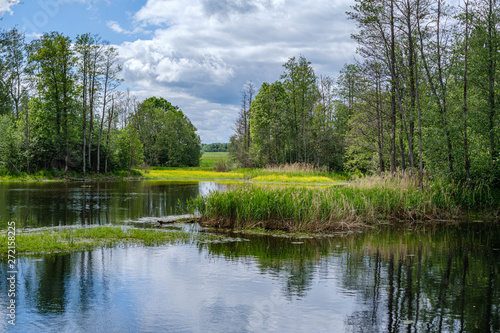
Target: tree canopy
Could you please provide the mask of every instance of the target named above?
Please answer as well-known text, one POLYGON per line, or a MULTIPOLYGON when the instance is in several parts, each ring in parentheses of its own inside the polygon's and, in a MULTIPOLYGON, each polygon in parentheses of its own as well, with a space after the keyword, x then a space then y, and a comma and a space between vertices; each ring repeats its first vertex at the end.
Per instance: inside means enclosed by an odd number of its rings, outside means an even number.
POLYGON ((78 35, 74 43, 69 37, 57 32, 47 33, 27 44, 22 32, 12 29, 0 32, 0 128, 3 134, 0 138, 0 169, 30 172, 45 169, 86 173, 135 168, 144 162, 151 165, 176 166, 194 166, 199 164, 200 152, 200 139, 196 133, 196 129, 178 107, 171 105, 166 99, 152 97, 140 103, 130 93, 117 90, 122 81, 119 77, 121 68, 117 61, 118 51, 97 35, 87 34, 78 35))

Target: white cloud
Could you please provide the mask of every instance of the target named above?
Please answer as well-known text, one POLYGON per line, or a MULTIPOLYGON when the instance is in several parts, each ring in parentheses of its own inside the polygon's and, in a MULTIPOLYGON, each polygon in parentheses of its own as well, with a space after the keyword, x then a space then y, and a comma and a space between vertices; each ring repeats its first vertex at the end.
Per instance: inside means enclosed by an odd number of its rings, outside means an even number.
MULTIPOLYGON (((239 106, 240 92, 244 83, 250 79, 258 84, 278 79, 283 70, 282 65, 289 57, 303 55, 315 66, 318 75, 331 75, 337 73, 343 64, 350 61, 354 54, 355 44, 349 37, 355 25, 346 19, 345 12, 353 0, 319 0, 313 1, 285 0, 149 0, 144 6, 133 15, 133 24, 137 27, 156 30, 150 39, 123 43, 119 49, 123 63, 125 82, 133 82, 135 88, 149 93, 169 99, 182 95, 191 97, 178 100, 178 104, 197 125, 203 142, 228 141, 239 106)), ((130 33, 116 22, 110 21, 107 26, 119 33, 130 33)))
POLYGON ((107 21, 106 24, 110 29, 117 33, 129 35, 131 35, 143 33, 150 33, 150 32, 145 30, 141 27, 136 27, 132 30, 127 30, 122 28, 118 22, 114 21, 107 21))
POLYGON ((12 9, 11 11, 10 7, 20 3, 19 0, 0 0, 0 15, 2 15, 7 12, 12 14, 12 9))

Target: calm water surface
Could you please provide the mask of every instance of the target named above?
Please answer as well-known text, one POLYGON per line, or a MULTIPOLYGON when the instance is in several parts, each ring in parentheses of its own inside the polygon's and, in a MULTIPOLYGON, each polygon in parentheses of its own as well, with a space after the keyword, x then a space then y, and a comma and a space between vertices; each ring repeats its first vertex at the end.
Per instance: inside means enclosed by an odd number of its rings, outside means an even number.
POLYGON ((225 186, 214 182, 130 181, 128 182, 91 182, 87 183, 75 182, 63 183, 59 182, 49 183, 0 183, 0 227, 5 228, 7 221, 14 220, 21 226, 33 227, 98 224, 117 224, 125 222, 142 222, 141 218, 154 217, 162 217, 178 214, 184 214, 186 210, 186 200, 195 197, 199 194, 205 194, 212 190, 222 189, 225 186))
MULTIPOLYGON (((500 332, 500 228, 496 225, 473 223, 439 227, 417 226, 400 230, 383 229, 360 233, 342 234, 322 239, 257 236, 234 234, 226 242, 191 242, 153 247, 125 246, 61 255, 19 258, 16 288, 17 315, 15 328, 2 319, 0 323, 0 332, 334 332, 500 332)), ((127 207, 118 200, 112 205, 104 205, 111 216, 118 216, 124 220, 145 218, 150 211, 160 216, 167 215, 169 202, 178 202, 175 198, 167 199, 160 189, 155 188, 151 197, 163 206, 147 209, 146 190, 137 195, 143 214, 129 215, 113 211, 127 207)), ((0 279, 0 315, 6 311, 8 286, 6 279, 0 279)), ((114 202, 111 193, 99 191, 89 199, 94 205, 98 197, 114 202)), ((185 193, 173 184, 164 184, 163 191, 170 193, 185 193)), ((54 217, 46 221, 38 214, 37 225, 54 225, 54 217)), ((73 212, 78 224, 78 208, 68 206, 67 210, 73 212)), ((115 188, 116 195, 126 197, 136 196, 122 193, 115 188)), ((0 262, 1 272, 7 272, 6 262, 0 262)), ((23 207, 23 202, 12 200, 16 207, 23 207)), ((204 191, 202 183, 192 193, 204 191)), ((194 225, 191 232, 200 232, 194 225)), ((142 185, 144 189, 157 186, 142 185)), ((0 206, 3 215, 6 206, 0 206)), ((44 210, 40 202, 37 209, 44 210)))

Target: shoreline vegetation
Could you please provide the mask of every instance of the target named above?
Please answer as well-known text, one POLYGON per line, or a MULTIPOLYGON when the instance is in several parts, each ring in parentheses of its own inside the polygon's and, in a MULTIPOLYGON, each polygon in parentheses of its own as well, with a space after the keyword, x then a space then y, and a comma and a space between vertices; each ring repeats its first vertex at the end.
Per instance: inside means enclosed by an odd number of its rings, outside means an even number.
POLYGON ((61 171, 48 171, 44 170, 29 174, 22 172, 0 170, 0 182, 33 182, 56 181, 86 181, 153 180, 211 180, 260 183, 308 184, 345 185, 352 176, 344 172, 329 172, 323 168, 318 168, 309 164, 301 163, 253 169, 249 168, 241 168, 232 170, 227 164, 228 153, 214 152, 204 152, 199 167, 148 167, 126 171, 118 171, 105 174, 87 174, 85 178, 81 173, 73 172, 66 175, 61 171))
POLYGON ((393 177, 367 176, 352 181, 346 186, 325 187, 317 186, 280 186, 276 185, 236 187, 224 192, 219 191, 213 192, 206 196, 198 196, 189 203, 192 210, 200 213, 202 226, 218 228, 281 230, 289 232, 331 232, 387 224, 410 223, 422 221, 455 221, 463 219, 491 219, 498 221, 500 213, 500 202, 498 193, 494 193, 486 186, 477 185, 473 187, 459 183, 455 184, 438 180, 426 179, 424 187, 420 189, 415 175, 397 174, 393 177))
POLYGON ((500 214, 500 194, 498 190, 491 190, 489 186, 480 184, 468 185, 464 183, 447 181, 426 175, 422 189, 419 185, 416 173, 412 174, 401 172, 379 176, 355 175, 344 173, 336 173, 304 163, 300 163, 254 169, 246 168, 223 172, 217 171, 216 166, 221 162, 226 163, 227 153, 205 153, 202 158, 205 162, 198 168, 163 168, 155 167, 138 170, 134 170, 129 174, 118 174, 113 178, 102 177, 94 180, 129 180, 133 179, 152 180, 207 180, 240 184, 242 186, 230 186, 226 191, 218 191, 190 200, 188 204, 190 211, 201 215, 199 221, 202 226, 221 229, 235 229, 276 230, 288 232, 324 233, 361 228, 383 224, 411 223, 421 221, 427 222, 490 219, 498 222, 500 214))
MULTIPOLYGON (((141 228, 117 226, 93 226, 91 227, 45 228, 38 230, 32 230, 21 232, 17 231, 15 240, 16 248, 16 255, 35 255, 44 254, 67 253, 104 247, 122 245, 139 245, 152 246, 178 242, 179 241, 188 241, 194 237, 202 240, 206 238, 217 237, 207 234, 194 236, 190 233, 177 230, 174 231, 165 229, 141 228)), ((5 229, 0 232, 0 258, 7 255, 8 235, 5 229)))

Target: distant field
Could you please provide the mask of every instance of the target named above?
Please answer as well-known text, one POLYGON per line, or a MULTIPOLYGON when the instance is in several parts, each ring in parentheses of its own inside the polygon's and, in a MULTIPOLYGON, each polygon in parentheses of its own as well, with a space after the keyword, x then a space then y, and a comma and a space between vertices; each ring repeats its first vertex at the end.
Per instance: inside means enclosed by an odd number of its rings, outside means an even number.
POLYGON ((228 152, 204 152, 201 158, 200 163, 200 168, 205 169, 205 168, 212 169, 214 166, 216 161, 221 159, 225 159, 225 161, 228 157, 228 152))

